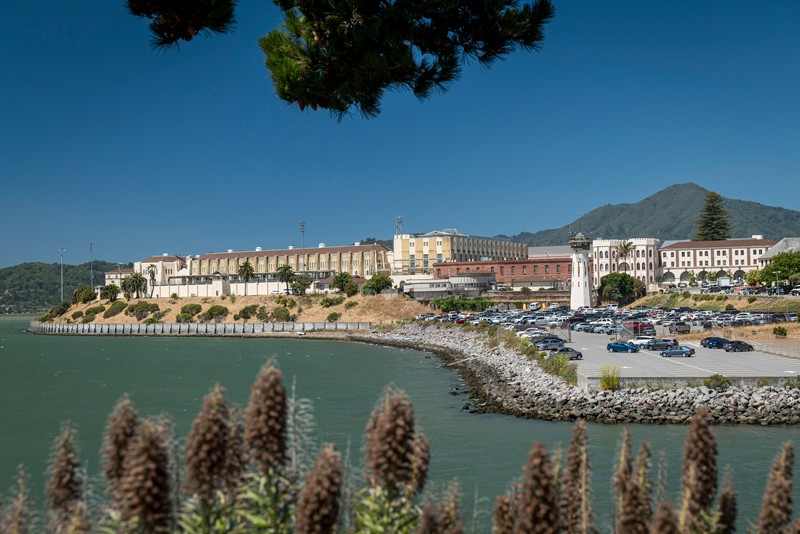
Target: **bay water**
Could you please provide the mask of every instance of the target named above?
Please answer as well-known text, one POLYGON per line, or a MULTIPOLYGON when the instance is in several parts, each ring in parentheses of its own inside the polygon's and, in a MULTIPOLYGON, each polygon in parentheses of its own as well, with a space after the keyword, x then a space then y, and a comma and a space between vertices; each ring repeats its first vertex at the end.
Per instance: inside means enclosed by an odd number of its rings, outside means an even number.
MULTIPOLYGON (((504 492, 521 471, 534 440, 544 443, 550 452, 568 447, 573 424, 528 420, 494 414, 473 414, 463 410, 468 397, 450 394, 454 388, 465 389, 462 380, 430 353, 349 342, 297 339, 40 336, 24 333, 30 317, 0 317, 0 492, 14 482, 17 464, 26 465, 35 501, 42 503, 48 455, 62 422, 70 419, 78 429, 81 458, 91 475, 99 475, 102 436, 107 416, 120 396, 127 392, 141 416, 169 414, 180 437, 184 439, 204 397, 216 383, 223 385, 231 402, 245 406, 251 385, 261 366, 269 359, 277 360, 288 390, 295 382, 298 396, 313 400, 318 443, 335 442, 341 452, 350 446, 355 464, 360 464, 364 428, 374 405, 388 383, 404 390, 413 402, 416 420, 429 439, 431 451, 429 489, 442 490, 451 479, 460 482, 465 519, 469 524, 475 500, 482 515, 478 531, 490 531, 489 515, 494 497, 504 492)), ((739 499, 739 530, 756 520, 770 465, 785 440, 799 443, 799 427, 716 426, 720 468, 729 467, 739 499)), ((623 426, 588 424, 596 517, 603 533, 611 529, 611 474, 623 426)), ((656 464, 662 454, 667 464, 667 497, 676 502, 685 427, 629 425, 635 451, 642 440, 650 443, 656 464)), ((799 475, 795 476, 794 503, 800 502, 799 475)))

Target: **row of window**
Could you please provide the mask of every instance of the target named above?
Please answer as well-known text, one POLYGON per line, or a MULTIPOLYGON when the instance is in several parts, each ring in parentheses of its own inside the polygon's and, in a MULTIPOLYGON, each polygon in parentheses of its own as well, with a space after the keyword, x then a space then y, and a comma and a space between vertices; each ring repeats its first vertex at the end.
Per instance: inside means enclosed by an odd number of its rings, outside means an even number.
MULTIPOLYGON (((649 248, 646 255, 645 251, 638 249, 635 250, 635 257, 640 258, 649 257, 653 258, 653 250, 649 248)), ((603 259, 609 258, 609 250, 599 251, 598 258, 603 259)), ((614 250, 610 250, 610 256, 612 259, 616 257, 618 251, 614 250)), ((629 255, 634 258, 634 253, 632 250, 629 255)))
MULTIPOLYGON (((745 249, 734 249, 732 256, 747 256, 747 250, 745 249)), ((700 250, 695 252, 696 256, 701 257, 707 257, 711 254, 709 250, 700 250)), ((716 257, 728 256, 728 251, 726 250, 716 250, 716 257)), ((692 257, 693 251, 680 251, 680 257, 692 257)), ((763 254, 764 249, 753 249, 752 253, 754 257, 763 254)), ((667 258, 668 253, 670 257, 675 257, 675 251, 665 252, 662 252, 662 257, 667 258)))

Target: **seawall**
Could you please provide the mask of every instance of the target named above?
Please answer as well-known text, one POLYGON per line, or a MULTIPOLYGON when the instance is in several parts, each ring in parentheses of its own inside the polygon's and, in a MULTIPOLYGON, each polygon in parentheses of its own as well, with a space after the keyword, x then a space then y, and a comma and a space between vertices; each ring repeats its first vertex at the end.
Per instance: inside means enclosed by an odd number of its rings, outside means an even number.
POLYGON ((468 382, 471 395, 482 411, 502 413, 528 418, 565 421, 583 420, 606 423, 687 424, 699 406, 708 406, 713 424, 794 425, 800 423, 800 389, 792 388, 736 386, 720 391, 704 387, 672 389, 652 389, 640 388, 611 391, 587 390, 569 385, 559 378, 547 374, 534 362, 503 346, 489 347, 485 334, 466 332, 459 328, 445 328, 410 323, 388 331, 349 335, 347 339, 433 351, 450 367, 454 368, 468 382))
POLYGON ((73 323, 67 324, 32 321, 27 331, 37 334, 66 335, 153 336, 256 336, 277 333, 297 333, 335 331, 344 332, 363 331, 371 329, 371 322, 319 322, 297 323, 290 322, 280 323, 178 323, 130 324, 85 324, 73 323))

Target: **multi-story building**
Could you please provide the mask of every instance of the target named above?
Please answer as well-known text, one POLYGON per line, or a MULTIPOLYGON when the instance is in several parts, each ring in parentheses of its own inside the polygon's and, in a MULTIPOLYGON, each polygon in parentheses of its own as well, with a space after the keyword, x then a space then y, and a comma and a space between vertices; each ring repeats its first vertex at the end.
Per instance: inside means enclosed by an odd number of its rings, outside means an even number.
POLYGON ((559 288, 566 287, 571 278, 571 257, 560 257, 538 258, 518 260, 495 261, 451 262, 437 263, 433 265, 433 274, 435 279, 446 279, 457 275, 481 273, 488 273, 494 275, 497 285, 515 289, 526 287, 531 289, 546 288, 559 288))
POLYGON ((664 282, 689 282, 693 274, 696 279, 703 280, 711 273, 721 276, 730 276, 735 279, 743 279, 746 273, 759 267, 758 258, 777 243, 773 240, 764 239, 762 235, 755 235, 750 238, 721 240, 717 241, 678 241, 665 244, 660 251, 664 282))
POLYGON ((782 253, 795 253, 800 252, 800 237, 795 237, 791 238, 787 237, 780 240, 763 254, 757 258, 758 268, 762 268, 770 263, 775 255, 782 253))
POLYGON ((660 275, 660 258, 658 253, 660 240, 655 238, 633 238, 629 239, 596 239, 592 241, 591 259, 593 270, 592 282, 594 287, 599 287, 600 280, 605 276, 617 272, 625 273, 643 282, 649 290, 655 289, 660 275))
POLYGON ((458 233, 454 228, 417 235, 407 234, 394 235, 392 275, 400 275, 431 274, 435 263, 452 262, 472 262, 506 260, 521 260, 527 258, 527 245, 499 239, 471 236, 458 233))

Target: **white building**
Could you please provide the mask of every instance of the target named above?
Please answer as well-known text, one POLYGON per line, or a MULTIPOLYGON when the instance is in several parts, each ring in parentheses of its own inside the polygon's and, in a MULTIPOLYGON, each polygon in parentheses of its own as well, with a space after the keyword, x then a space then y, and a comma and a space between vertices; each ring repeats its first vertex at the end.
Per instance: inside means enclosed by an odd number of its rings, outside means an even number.
POLYGON ((601 279, 606 275, 617 272, 625 273, 645 283, 648 291, 656 290, 660 271, 660 258, 658 253, 660 240, 655 238, 631 238, 629 239, 595 239, 592 243, 593 284, 598 288, 601 279), (628 241, 632 245, 626 257, 620 256, 620 245, 628 241))
POLYGON ((759 268, 759 258, 777 243, 773 240, 764 239, 762 235, 755 235, 750 238, 744 238, 713 241, 678 241, 665 244, 660 251, 664 282, 689 282, 693 274, 696 279, 703 280, 711 273, 721 276, 729 275, 735 279, 743 279, 746 273, 759 268))

